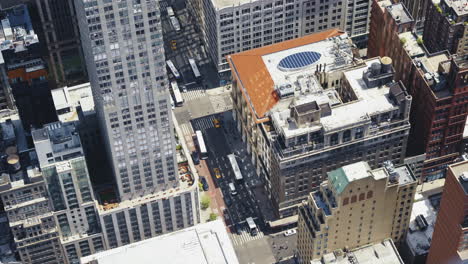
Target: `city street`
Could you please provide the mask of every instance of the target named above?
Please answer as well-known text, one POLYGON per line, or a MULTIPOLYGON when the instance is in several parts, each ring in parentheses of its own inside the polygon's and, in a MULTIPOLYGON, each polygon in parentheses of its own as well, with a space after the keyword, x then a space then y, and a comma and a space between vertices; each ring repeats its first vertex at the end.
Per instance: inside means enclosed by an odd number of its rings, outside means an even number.
MULTIPOLYGON (((185 5, 185 1, 181 0, 173 1, 164 0, 160 2, 161 10, 161 18, 164 40, 164 44, 166 60, 171 60, 182 77, 179 81, 179 87, 185 86, 190 90, 202 92, 206 88, 213 88, 219 86, 219 81, 216 69, 208 58, 198 33, 197 25, 191 17, 185 5), (166 11, 167 6, 172 6, 175 16, 179 21, 181 28, 178 32, 173 27, 166 11), (191 58, 195 60, 202 76, 202 81, 198 83, 196 81, 188 60, 191 58)), ((176 80, 168 70, 171 81, 176 80)))

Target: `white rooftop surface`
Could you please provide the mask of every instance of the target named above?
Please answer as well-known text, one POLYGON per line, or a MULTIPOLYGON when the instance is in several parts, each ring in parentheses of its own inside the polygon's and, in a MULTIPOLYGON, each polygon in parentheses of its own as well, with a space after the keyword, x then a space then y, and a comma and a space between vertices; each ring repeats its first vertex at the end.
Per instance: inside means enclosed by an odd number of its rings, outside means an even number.
POLYGON ((213 5, 215 9, 220 9, 232 7, 236 7, 242 5, 251 3, 256 1, 246 0, 212 0, 213 5))
MULTIPOLYGON (((332 39, 328 39, 301 46, 272 53, 262 56, 263 61, 270 74, 270 76, 275 84, 275 85, 279 85, 297 80, 297 76, 313 74, 316 68, 316 65, 322 64, 326 64, 325 71, 329 72, 335 69, 334 62, 336 57, 334 53, 338 52, 343 53, 345 52, 341 49, 337 49, 337 44, 342 41, 345 42, 349 41, 348 35, 346 33, 336 37, 336 42, 332 39), (284 71, 279 69, 278 65, 283 58, 301 52, 316 52, 321 54, 320 59, 314 63, 300 70, 294 71, 284 71)), ((352 53, 340 54, 350 63, 352 59, 352 53)), ((351 53, 351 50, 347 51, 351 53)), ((347 63, 343 65, 349 64, 347 63)))
POLYGON ((81 258, 81 263, 85 264, 95 260, 97 264, 127 264, 131 263, 146 264, 162 263, 181 264, 191 263, 204 264, 237 264, 239 263, 232 244, 227 233, 226 228, 222 220, 216 220, 179 231, 146 240, 81 258))
POLYGON ((352 254, 346 254, 342 257, 336 257, 333 253, 329 253, 323 256, 323 260, 315 260, 311 261, 311 264, 378 264, 404 264, 399 254, 391 240, 385 240, 380 243, 378 243, 360 248, 359 249, 351 250, 352 254))
POLYGON ((76 111, 76 107, 81 106, 84 112, 94 111, 94 104, 91 87, 90 83, 85 83, 71 87, 65 87, 57 89, 52 90, 52 95, 55 107, 57 111, 62 110, 60 109, 70 108, 70 112, 59 114, 59 120, 63 122, 72 121, 78 121, 78 115, 76 111))
POLYGON ((429 199, 424 199, 413 204, 410 220, 409 228, 416 231, 412 232, 408 232, 406 239, 408 245, 415 255, 421 255, 427 253, 430 246, 430 240, 433 234, 435 221, 436 221, 437 213, 431 204, 429 199), (419 230, 415 220, 418 215, 423 215, 428 223, 428 226, 426 230, 419 230))
MULTIPOLYGON (((310 124, 306 126, 300 127, 290 125, 287 120, 290 115, 289 105, 291 104, 291 100, 285 99, 281 99, 272 111, 272 121, 281 127, 286 137, 289 137, 319 130, 322 126, 326 133, 345 127, 358 126, 370 122, 371 116, 381 113, 387 112, 398 109, 398 105, 394 105, 388 96, 390 90, 389 86, 382 86, 369 89, 362 77, 364 72, 367 71, 371 64, 376 62, 380 64, 379 57, 368 61, 360 67, 344 72, 345 77, 355 93, 358 99, 344 104, 341 101, 340 97, 334 89, 329 89, 323 90, 319 84, 315 84, 314 78, 310 78, 312 90, 317 90, 306 94, 300 95, 294 95, 295 104, 316 101, 318 105, 329 101, 332 110, 331 115, 325 116, 320 118, 320 124, 316 125, 310 124)), ((282 71, 271 69, 273 77, 276 71, 280 72, 282 71)), ((299 75, 304 74, 304 71, 299 71, 299 75)), ((291 79, 296 80, 297 76, 291 79)), ((279 80, 279 76, 274 77, 279 80)))
POLYGON ((379 63, 379 59, 375 59, 366 61, 366 66, 344 72, 345 77, 354 91, 358 99, 349 103, 336 106, 332 108, 332 114, 321 118, 320 122, 326 131, 336 129, 334 128, 346 127, 361 122, 370 120, 370 116, 379 113, 387 112, 399 108, 395 106, 388 97, 389 91, 390 90, 388 86, 384 86, 372 88, 368 88, 362 77, 364 72, 369 68, 371 64, 375 62, 379 63))
MULTIPOLYGON (((369 171, 371 171, 371 169, 367 162, 362 161, 354 163, 342 167, 342 168, 349 182, 355 181, 361 179, 366 178, 370 176, 369 171)), ((376 176, 381 176, 379 172, 376 176)), ((386 175, 382 176, 386 178, 386 175)))

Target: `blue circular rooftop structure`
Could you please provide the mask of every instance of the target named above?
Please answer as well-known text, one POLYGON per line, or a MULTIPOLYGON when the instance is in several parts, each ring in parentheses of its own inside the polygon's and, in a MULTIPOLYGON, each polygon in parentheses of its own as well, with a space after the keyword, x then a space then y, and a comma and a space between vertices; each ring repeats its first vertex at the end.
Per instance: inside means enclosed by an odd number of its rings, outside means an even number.
POLYGON ((281 60, 278 65, 278 68, 283 71, 293 71, 302 69, 307 67, 313 64, 319 60, 320 60, 321 56, 321 54, 317 52, 311 51, 307 51, 303 52, 299 52, 294 54, 289 55, 281 60))

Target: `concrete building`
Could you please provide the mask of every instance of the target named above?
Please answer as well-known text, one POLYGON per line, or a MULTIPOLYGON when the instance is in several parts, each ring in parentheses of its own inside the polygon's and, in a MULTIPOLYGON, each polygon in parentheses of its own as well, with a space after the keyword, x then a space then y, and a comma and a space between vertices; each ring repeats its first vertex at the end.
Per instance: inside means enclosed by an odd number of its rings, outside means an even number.
POLYGON ((44 128, 31 131, 40 167, 47 186, 54 211, 53 213, 60 228, 61 243, 68 263, 79 263, 79 258, 105 249, 98 219, 97 209, 83 150, 75 123, 65 123, 58 122, 47 124, 44 128))
POLYGON ((91 179, 95 185, 112 181, 112 175, 103 164, 108 164, 105 151, 102 147, 103 142, 96 113, 90 82, 82 84, 69 87, 64 87, 52 90, 52 95, 58 119, 62 122, 72 122, 76 124, 88 166, 91 177, 91 179))
POLYGON ((49 71, 53 74, 53 78, 57 83, 58 86, 82 83, 87 81, 87 76, 85 64, 81 47, 78 25, 73 0, 27 0, 31 3, 30 6, 37 12, 40 19, 39 23, 42 27, 41 32, 45 41, 45 46, 48 52, 48 65, 49 71))
POLYGON ((456 54, 462 56, 468 55, 468 6, 466 1, 452 0, 433 0, 428 3, 426 18, 424 26, 425 30, 423 36, 424 44, 430 52, 437 52, 447 50, 452 54, 456 54))
POLYGON ((166 72, 159 6, 159 2, 150 0, 142 1, 123 0, 118 2, 106 0, 94 1, 74 0, 75 4, 85 58, 91 85, 99 124, 118 191, 118 201, 108 204, 104 204, 98 208, 106 244, 110 248, 121 246, 158 235, 191 226, 199 222, 197 178, 190 182, 181 180, 176 159, 174 129, 170 106, 170 97, 166 72))
POLYGON ((23 4, 0 10, 0 19, 2 22, 0 28, 0 69, 0 77, 3 78, 0 83, 3 87, 3 96, 0 92, 0 108, 18 109, 24 127, 28 132, 31 127, 40 127, 45 124, 56 121, 53 106, 49 85, 47 78, 48 74, 45 63, 42 57, 41 44, 34 30, 29 12, 26 5, 23 4))
MULTIPOLYGON (((433 233, 440 201, 441 193, 432 195, 428 197, 417 198, 421 195, 417 192, 412 210, 408 231, 405 240, 400 248, 401 255, 406 264, 421 264, 426 263, 427 254, 428 254, 431 243, 433 233)), ((431 183, 423 183, 427 185, 431 183)))
POLYGON ((449 165, 440 207, 432 237, 432 241, 427 260, 427 264, 451 263, 455 264, 468 262, 468 241, 467 224, 468 214, 465 209, 468 203, 468 161, 464 161, 456 164, 449 165))
POLYGON ((299 213, 297 245, 300 263, 308 263, 312 260, 323 256, 336 250, 356 248, 372 243, 376 243, 390 237, 398 244, 404 240, 410 219, 412 205, 416 190, 417 182, 410 169, 406 166, 394 167, 391 162, 386 162, 385 167, 372 170, 367 162, 360 162, 347 165, 328 173, 328 181, 321 184, 319 190, 311 193, 307 201, 303 201, 299 209, 299 213))
POLYGON ((147 191, 160 191, 177 187, 178 183, 175 154, 174 131, 170 113, 170 97, 166 72, 158 1, 90 1, 76 0, 75 2, 87 67, 101 129, 118 189, 120 200, 126 200, 143 194, 147 191))
POLYGON ((424 28, 425 19, 427 11, 428 6, 428 4, 429 6, 431 1, 425 0, 397 0, 399 1, 394 1, 394 3, 402 3, 411 15, 411 16, 415 21, 415 26, 418 33, 422 33, 424 28))
POLYGON ((372 244, 357 248, 349 250, 348 252, 344 252, 340 250, 332 253, 328 253, 320 259, 316 259, 310 262, 310 264, 344 264, 369 263, 392 264, 401 264, 406 263, 402 261, 396 248, 392 240, 390 239, 386 239, 378 243, 372 244))
POLYGON ((198 263, 235 264, 239 263, 232 244, 226 231, 226 227, 221 220, 216 220, 179 231, 143 241, 119 248, 106 251, 80 259, 82 264, 121 264, 132 263, 147 264, 154 263, 155 253, 161 263, 192 263, 198 263))
POLYGON ((220 73, 229 73, 229 66, 225 56, 232 54, 276 43, 335 28, 345 31, 364 47, 367 37, 369 20, 370 2, 366 0, 351 0, 347 1, 337 0, 314 1, 304 0, 257 1, 205 0, 198 0, 191 3, 192 12, 201 28, 202 38, 211 59, 217 66, 220 73))
POLYGON ((325 179, 328 171, 362 160, 367 160, 372 168, 377 168, 389 159, 397 165, 403 163, 409 129, 409 110, 412 100, 401 83, 393 82, 393 71, 390 58, 376 58, 363 61, 354 56, 351 44, 346 34, 332 30, 273 45, 228 56, 233 78, 233 87, 232 92, 234 117, 258 173, 264 176, 267 191, 275 207, 277 216, 282 218, 294 215, 297 211, 296 206, 321 184, 325 179))
POLYGON ((395 70, 395 78, 404 83, 413 98, 410 121, 412 123, 407 155, 412 156, 427 153, 422 173, 421 182, 445 177, 447 165, 452 163, 458 157, 463 138, 463 132, 466 121, 468 92, 465 88, 467 83, 462 81, 468 72, 468 64, 465 57, 452 58, 448 52, 429 53, 418 37, 411 32, 414 25, 414 21, 407 12, 395 14, 394 9, 402 9, 401 4, 392 4, 388 1, 373 1, 372 15, 373 19, 370 30, 368 56, 388 56, 392 59, 395 70), (408 22, 402 24, 403 20, 408 22), (406 18, 402 18, 403 13, 406 18))
POLYGON ((24 130, 17 114, 1 117, 2 143, 1 147, 2 155, 1 167, 0 186, 0 197, 6 213, 16 249, 23 264, 56 264, 65 263, 66 259, 63 253, 60 240, 60 229, 55 220, 51 199, 48 192, 47 184, 40 170, 37 155, 27 147, 24 130))

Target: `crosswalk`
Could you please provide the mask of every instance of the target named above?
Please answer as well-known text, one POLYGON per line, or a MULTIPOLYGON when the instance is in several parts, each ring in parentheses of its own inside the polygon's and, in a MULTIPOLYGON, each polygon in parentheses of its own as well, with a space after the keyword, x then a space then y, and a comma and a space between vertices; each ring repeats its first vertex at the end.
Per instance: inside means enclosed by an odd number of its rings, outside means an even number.
POLYGON ((216 116, 212 115, 210 116, 209 116, 192 120, 191 120, 193 127, 194 130, 199 130, 204 131, 210 128, 213 128, 214 126, 213 119, 214 121, 215 117, 216 116))
POLYGON ((229 233, 230 238, 234 246, 239 246, 244 244, 250 241, 258 240, 264 237, 264 236, 263 232, 259 231, 258 232, 256 236, 252 236, 249 231, 248 233, 247 227, 244 227, 240 234, 239 235, 234 233, 229 233))
POLYGON ((205 91, 202 87, 199 87, 190 89, 186 92, 182 93, 182 96, 185 101, 191 101, 196 100, 199 98, 207 96, 205 91))
POLYGON ((190 135, 190 137, 193 133, 194 135, 194 131, 191 124, 189 123, 184 123, 179 126, 181 130, 183 135, 190 135))

